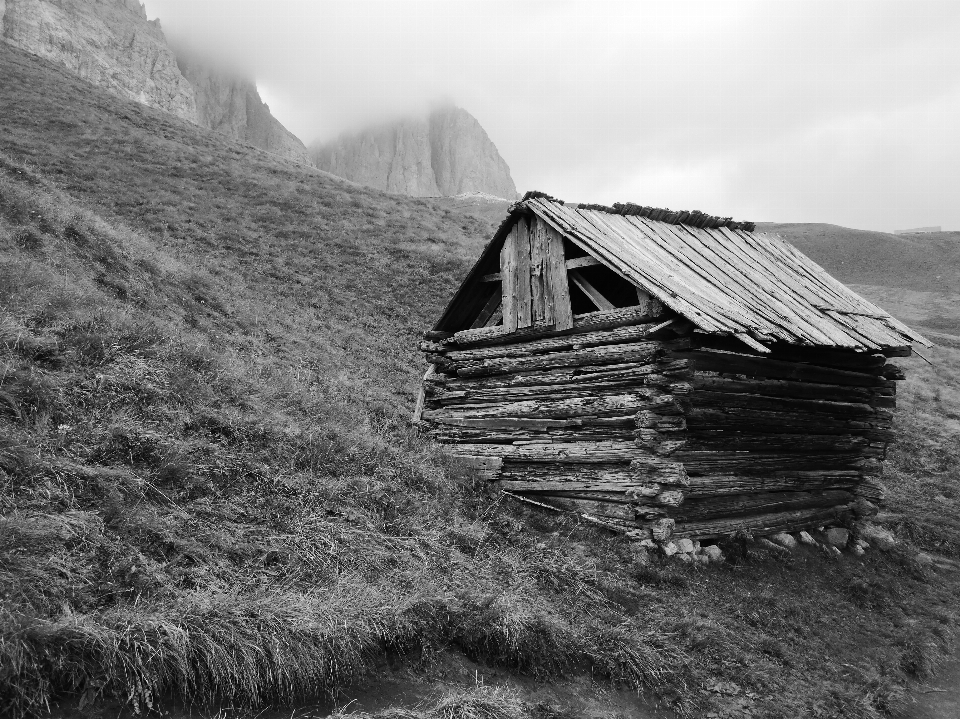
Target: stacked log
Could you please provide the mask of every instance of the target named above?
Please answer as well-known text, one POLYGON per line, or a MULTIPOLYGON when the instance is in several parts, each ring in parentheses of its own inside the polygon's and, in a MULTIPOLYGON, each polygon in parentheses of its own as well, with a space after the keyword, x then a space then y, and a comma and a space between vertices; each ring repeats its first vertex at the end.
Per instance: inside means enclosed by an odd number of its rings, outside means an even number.
POLYGON ((453 333, 429 333, 421 348, 430 364, 417 417, 427 434, 446 446, 459 472, 490 484, 491 488, 562 512, 572 512, 635 537, 666 541, 671 536, 711 539, 742 531, 763 535, 843 522, 857 508, 883 499, 879 478, 891 428, 898 369, 883 355, 775 345, 766 356, 719 338, 698 337, 680 317, 651 317, 635 307, 577 316, 569 330, 537 325, 509 332, 498 326, 453 333))

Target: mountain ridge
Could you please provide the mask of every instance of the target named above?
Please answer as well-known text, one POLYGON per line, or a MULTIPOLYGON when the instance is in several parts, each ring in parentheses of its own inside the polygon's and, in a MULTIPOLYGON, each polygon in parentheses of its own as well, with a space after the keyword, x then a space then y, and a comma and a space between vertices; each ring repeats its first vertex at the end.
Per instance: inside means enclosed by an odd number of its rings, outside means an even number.
POLYGON ((0 5, 0 36, 7 44, 58 64, 94 85, 100 86, 117 96, 168 112, 177 117, 294 161, 309 163, 306 147, 273 116, 260 97, 254 82, 219 69, 214 62, 199 60, 183 50, 177 51, 169 43, 158 20, 149 21, 143 3, 133 0, 5 0, 0 5))
POLYGON ((480 123, 465 109, 450 104, 436 108, 425 117, 408 117, 342 135, 331 142, 313 144, 310 148, 311 157, 318 168, 359 183, 385 191, 423 197, 456 195, 479 192, 510 200, 517 198, 517 191, 508 166, 480 123))

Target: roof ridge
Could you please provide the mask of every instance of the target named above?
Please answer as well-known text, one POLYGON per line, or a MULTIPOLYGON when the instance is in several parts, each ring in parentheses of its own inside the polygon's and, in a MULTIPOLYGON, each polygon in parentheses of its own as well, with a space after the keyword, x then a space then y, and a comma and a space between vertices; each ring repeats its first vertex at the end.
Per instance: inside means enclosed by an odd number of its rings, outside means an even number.
MULTIPOLYGON (((660 208, 632 203, 616 203, 612 206, 597 204, 570 204, 574 208, 580 210, 595 211, 624 216, 639 216, 655 221, 671 224, 680 224, 698 228, 714 229, 724 227, 733 230, 755 231, 756 227, 755 221, 735 221, 731 218, 714 216, 697 210, 691 211, 674 211, 667 208, 660 208)), ((540 191, 527 191, 520 201, 511 206, 510 213, 531 199, 539 199, 565 206, 565 202, 540 191)))

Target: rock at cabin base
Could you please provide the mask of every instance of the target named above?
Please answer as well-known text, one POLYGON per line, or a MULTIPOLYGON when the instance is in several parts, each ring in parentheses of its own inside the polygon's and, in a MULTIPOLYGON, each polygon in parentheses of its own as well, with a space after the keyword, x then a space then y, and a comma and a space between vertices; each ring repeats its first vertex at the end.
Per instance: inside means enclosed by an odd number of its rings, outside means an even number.
POLYGON ((848 529, 834 527, 826 530, 825 535, 828 543, 832 546, 838 549, 843 549, 848 543, 850 534, 848 529))
POLYGON ((772 541, 764 536, 756 540, 756 545, 762 549, 771 550, 780 553, 788 552, 789 550, 785 547, 772 541))
POLYGON ((798 538, 801 544, 811 546, 815 546, 817 543, 815 539, 806 531, 802 531, 798 533, 798 538))
POLYGON ((677 560, 687 563, 693 562, 694 560, 693 555, 688 553, 678 553, 675 555, 677 560))
POLYGON ((851 551, 855 556, 860 557, 864 556, 865 552, 864 548, 858 544, 851 545, 851 551))
POLYGON ((661 548, 665 556, 670 557, 678 553, 678 547, 674 542, 670 541, 662 545, 661 548))
POLYGON ((794 549, 797 545, 797 541, 794 537, 787 533, 778 533, 769 537, 769 540, 787 549, 794 549))
POLYGON ((695 547, 693 541, 687 538, 684 538, 677 541, 676 543, 679 553, 690 554, 695 551, 695 547))
POLYGON ((896 544, 896 539, 890 531, 877 525, 871 524, 864 524, 859 531, 861 538, 869 542, 871 546, 875 546, 882 551, 886 552, 892 550, 896 544))
POLYGON ((703 548, 703 555, 707 557, 712 562, 718 562, 723 560, 723 553, 719 546, 715 545, 709 545, 703 548))

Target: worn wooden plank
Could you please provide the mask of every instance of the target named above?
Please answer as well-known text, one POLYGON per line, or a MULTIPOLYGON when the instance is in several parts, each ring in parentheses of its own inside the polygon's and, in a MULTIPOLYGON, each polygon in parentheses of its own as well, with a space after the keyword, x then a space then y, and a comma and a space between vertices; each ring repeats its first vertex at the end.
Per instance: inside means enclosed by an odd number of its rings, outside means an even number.
POLYGON ((864 476, 856 470, 781 471, 759 475, 710 475, 690 477, 685 491, 688 498, 705 498, 729 495, 738 495, 763 492, 782 491, 804 491, 828 489, 851 489, 862 482, 864 476))
POLYGON ((529 418, 562 419, 574 417, 630 417, 642 410, 647 409, 665 414, 680 414, 677 399, 654 388, 636 387, 632 391, 610 396, 588 396, 557 400, 530 399, 522 401, 494 404, 449 406, 423 412, 423 419, 436 423, 456 425, 465 420, 505 418, 529 418))
POLYGON ((587 280, 583 276, 578 270, 571 270, 568 274, 569 278, 590 300, 600 311, 609 311, 615 309, 615 306, 605 297, 587 280))
POLYGON ((692 450, 686 447, 670 455, 672 460, 682 462, 690 476, 732 474, 738 475, 753 474, 764 474, 777 471, 842 470, 855 470, 867 475, 877 475, 880 471, 880 462, 875 458, 867 458, 855 453, 832 453, 814 454, 768 453, 692 450))
POLYGON ((777 397, 740 393, 719 392, 697 389, 689 395, 690 403, 699 408, 746 408, 782 412, 810 413, 849 418, 856 417, 890 419, 890 412, 878 409, 865 402, 860 403, 831 401, 827 400, 777 397))
POLYGON ((479 377, 483 376, 534 371, 553 368, 591 365, 618 364, 629 362, 653 362, 663 353, 660 345, 655 342, 636 342, 625 344, 603 346, 517 358, 498 358, 482 360, 474 362, 452 363, 459 377, 479 377))
POLYGON ((637 372, 618 378, 589 382, 586 378, 578 383, 571 383, 493 388, 481 387, 468 387, 464 389, 446 389, 445 385, 438 385, 431 382, 426 385, 427 406, 433 409, 466 405, 483 405, 532 399, 549 400, 572 399, 585 396, 605 397, 632 391, 636 388, 647 388, 658 387, 667 392, 685 387, 673 387, 677 382, 677 378, 658 374, 637 372))
POLYGON ((588 425, 551 429, 536 429, 480 428, 438 424, 431 427, 427 432, 428 436, 439 442, 446 444, 518 444, 540 442, 563 443, 585 441, 601 441, 606 440, 629 441, 634 438, 635 430, 628 425, 628 417, 622 425, 588 425))
POLYGON ((633 501, 652 500, 664 490, 665 485, 641 482, 632 477, 622 480, 593 481, 589 480, 548 480, 532 481, 503 479, 498 483, 498 487, 510 491, 529 493, 575 492, 603 492, 613 495, 621 495, 617 501, 629 502, 633 501))
POLYGON ((694 350, 687 351, 676 350, 669 354, 677 358, 683 357, 693 361, 696 370, 759 377, 851 386, 876 387, 890 387, 893 383, 875 375, 832 368, 729 353, 700 351, 694 350))
POLYGON ((851 492, 840 489, 830 489, 821 491, 792 491, 720 496, 707 499, 688 498, 682 505, 669 511, 669 515, 679 523, 696 522, 714 518, 774 513, 813 508, 833 507, 850 504, 855 498, 851 492))
POLYGON ((641 519, 647 519, 665 515, 665 509, 651 506, 638 506, 627 504, 576 498, 538 495, 537 501, 571 512, 581 513, 602 518, 611 518, 631 522, 641 519))
POLYGON ((563 237, 551 227, 538 218, 537 222, 543 232, 546 254, 546 281, 545 285, 546 301, 552 306, 553 318, 555 330, 560 332, 572 330, 575 326, 575 321, 572 310, 566 264, 564 257, 563 237))
MULTIPOLYGON (((518 251, 518 233, 515 226, 505 239, 500 258, 502 281, 502 308, 503 318, 502 333, 514 332, 518 327, 518 251)), ((478 333, 488 331, 493 331, 499 328, 482 328, 467 331, 478 333)))
POLYGON ((639 449, 632 441, 600 441, 596 442, 561 443, 520 445, 490 445, 486 444, 464 445, 456 445, 457 451, 467 455, 500 457, 516 462, 577 464, 619 463, 628 462, 642 455, 643 450, 639 449))
POLYGON ((532 355, 590 347, 635 342, 670 326, 674 319, 664 322, 655 322, 628 326, 597 332, 591 332, 562 337, 548 338, 508 345, 497 345, 465 350, 454 349, 434 343, 419 343, 423 351, 443 351, 451 361, 465 362, 504 357, 523 357, 532 355))
POLYGON ((639 324, 645 324, 659 319, 665 321, 666 317, 658 318, 647 316, 640 307, 627 307, 605 312, 585 313, 572 318, 573 326, 559 330, 560 318, 558 314, 557 326, 528 327, 523 330, 507 330, 505 326, 501 327, 459 331, 445 343, 449 346, 463 349, 527 341, 536 339, 565 336, 639 324))
POLYGON ((790 397, 802 399, 863 403, 868 404, 879 396, 878 392, 873 388, 773 379, 738 379, 695 373, 691 380, 693 391, 703 390, 717 392, 775 397, 790 397))
MULTIPOLYGON (((852 350, 804 347, 782 343, 776 343, 768 347, 769 353, 763 355, 769 358, 783 361, 804 363, 868 373, 876 373, 885 362, 886 358, 883 354, 852 350)), ((716 350, 744 354, 743 349, 738 340, 695 332, 690 338, 690 349, 716 350)))
POLYGON ((782 453, 786 452, 799 454, 816 453, 850 452, 873 456, 882 450, 874 447, 870 438, 851 434, 817 434, 779 433, 747 434, 725 431, 707 431, 703 432, 688 428, 685 438, 685 447, 691 450, 727 451, 766 453, 782 453))
POLYGON ((544 230, 544 223, 532 218, 529 224, 529 229, 531 253, 530 280, 531 287, 532 323, 536 325, 554 325, 554 319, 552 298, 548 301, 549 292, 548 281, 548 256, 547 239, 544 230))
POLYGON ((586 267, 601 265, 604 263, 590 256, 584 256, 566 260, 565 265, 568 270, 586 267))
POLYGON ((516 271, 517 313, 517 328, 523 328, 530 327, 533 323, 531 288, 531 240, 528 221, 524 218, 520 218, 515 225, 516 237, 517 266, 516 271))
POLYGON ((726 410, 702 408, 693 406, 685 415, 688 428, 692 431, 717 430, 734 431, 753 434, 779 433, 818 434, 853 434, 871 436, 878 430, 889 430, 890 421, 865 421, 861 419, 836 418, 824 415, 814 415, 735 408, 730 408, 726 410))
POLYGON ((827 524, 840 523, 849 513, 849 505, 841 505, 836 507, 812 508, 777 513, 712 519, 707 520, 675 523, 672 538, 694 538, 705 539, 726 537, 738 532, 749 532, 756 536, 770 535, 775 533, 797 531, 827 524))
POLYGON ((503 480, 534 482, 628 482, 639 483, 645 486, 660 485, 672 489, 686 486, 690 481, 682 464, 635 450, 632 455, 625 450, 613 459, 594 462, 577 462, 539 457, 535 460, 511 456, 506 457, 501 476, 503 480))

